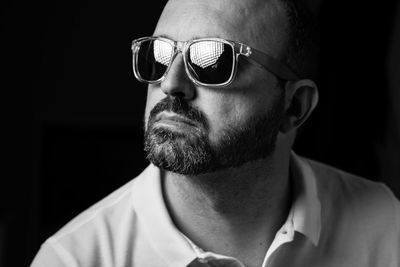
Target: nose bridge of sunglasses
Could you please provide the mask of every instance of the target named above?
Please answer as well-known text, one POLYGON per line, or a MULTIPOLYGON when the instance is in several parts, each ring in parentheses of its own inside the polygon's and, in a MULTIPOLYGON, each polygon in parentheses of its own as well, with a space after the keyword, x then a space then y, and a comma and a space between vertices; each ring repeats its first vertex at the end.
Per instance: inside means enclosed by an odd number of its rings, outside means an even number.
POLYGON ((176 44, 175 45, 177 53, 183 53, 186 42, 180 41, 176 41, 176 44))

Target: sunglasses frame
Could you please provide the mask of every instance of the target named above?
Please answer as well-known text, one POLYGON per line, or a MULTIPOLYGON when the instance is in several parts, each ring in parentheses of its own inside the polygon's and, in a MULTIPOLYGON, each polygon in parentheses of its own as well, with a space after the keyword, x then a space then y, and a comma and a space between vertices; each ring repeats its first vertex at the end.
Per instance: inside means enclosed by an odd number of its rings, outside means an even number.
POLYGON ((174 60, 178 53, 182 53, 183 57, 186 74, 192 82, 199 86, 212 87, 225 87, 232 83, 236 74, 239 56, 242 55, 264 68, 283 80, 298 80, 298 76, 293 71, 276 59, 267 54, 245 44, 220 38, 203 38, 186 41, 176 41, 163 37, 153 36, 155 37, 144 37, 133 40, 131 47, 133 54, 133 69, 135 77, 141 82, 152 84, 162 82, 165 78, 174 60), (226 82, 215 84, 203 83, 195 78, 189 69, 188 56, 189 56, 187 52, 189 47, 193 44, 202 41, 212 41, 221 42, 230 46, 231 45, 233 61, 231 73, 229 78, 226 82), (138 70, 138 53, 141 43, 145 41, 150 41, 153 40, 159 40, 170 44, 173 48, 173 54, 165 72, 160 78, 154 81, 149 81, 142 78, 138 70))

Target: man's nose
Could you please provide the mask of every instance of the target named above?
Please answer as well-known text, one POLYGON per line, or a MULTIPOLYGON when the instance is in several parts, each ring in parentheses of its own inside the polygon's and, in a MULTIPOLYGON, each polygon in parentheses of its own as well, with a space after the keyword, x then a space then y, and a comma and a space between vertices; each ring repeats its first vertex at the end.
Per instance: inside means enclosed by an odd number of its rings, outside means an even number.
POLYGON ((182 55, 177 55, 173 61, 167 74, 166 75, 165 79, 161 82, 160 86, 162 91, 167 95, 174 96, 179 96, 187 100, 192 100, 195 96, 195 90, 196 90, 195 86, 186 73, 183 59, 182 55))

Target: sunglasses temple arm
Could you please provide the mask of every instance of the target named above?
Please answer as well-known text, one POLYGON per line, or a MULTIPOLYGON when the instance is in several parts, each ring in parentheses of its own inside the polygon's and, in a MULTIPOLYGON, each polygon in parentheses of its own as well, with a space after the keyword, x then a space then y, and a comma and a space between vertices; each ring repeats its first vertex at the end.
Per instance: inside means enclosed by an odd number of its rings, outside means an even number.
POLYGON ((245 45, 241 44, 239 52, 240 54, 245 56, 251 60, 264 68, 268 70, 277 76, 282 79, 291 81, 300 79, 297 75, 289 68, 274 58, 258 50, 245 45))

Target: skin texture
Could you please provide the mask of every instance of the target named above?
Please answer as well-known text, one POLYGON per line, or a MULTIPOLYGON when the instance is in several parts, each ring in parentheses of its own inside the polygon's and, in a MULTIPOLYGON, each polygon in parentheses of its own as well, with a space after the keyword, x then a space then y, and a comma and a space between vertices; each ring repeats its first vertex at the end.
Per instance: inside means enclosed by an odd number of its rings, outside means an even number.
MULTIPOLYGON (((245 60, 239 61, 239 68, 234 82, 226 88, 214 89, 194 85, 185 74, 182 56, 177 55, 165 80, 158 84, 149 85, 145 113, 145 127, 147 127, 150 112, 162 99, 179 95, 189 104, 202 111, 208 123, 208 137, 211 143, 217 144, 223 137, 222 132, 229 127, 241 127, 254 117, 268 115, 275 100, 282 94, 281 90, 285 90, 284 108, 282 121, 273 154, 268 157, 248 162, 241 166, 217 171, 196 176, 187 176, 165 171, 163 179, 163 193, 171 216, 177 227, 196 244, 206 250, 237 258, 247 266, 261 266, 265 254, 275 235, 286 219, 291 203, 290 195, 289 158, 297 127, 308 117, 316 103, 317 90, 305 82, 287 82, 284 88, 278 87, 276 77, 264 69, 245 60)), ((171 39, 181 41, 204 37, 218 37, 245 43, 280 59, 285 51, 287 23, 285 10, 276 1, 240 0, 172 0, 167 3, 154 32, 155 36, 163 35, 171 39)), ((176 125, 165 122, 163 126, 178 132, 182 130, 176 125)), ((185 131, 195 131, 186 126, 185 131)))

